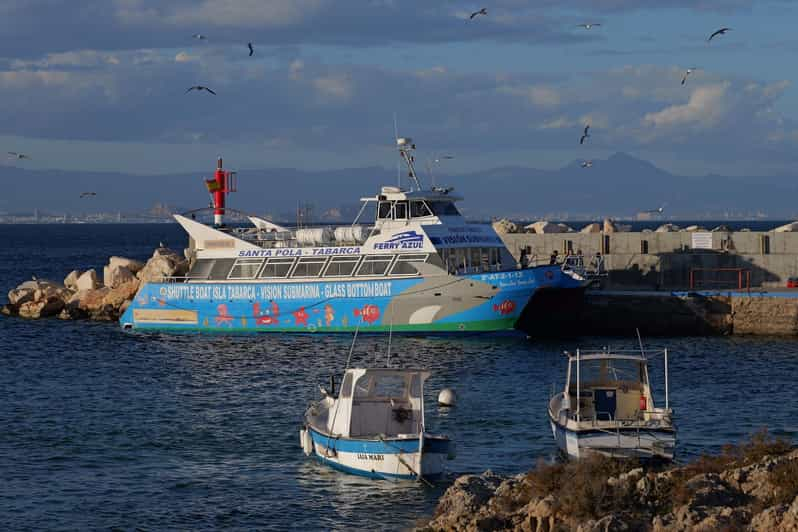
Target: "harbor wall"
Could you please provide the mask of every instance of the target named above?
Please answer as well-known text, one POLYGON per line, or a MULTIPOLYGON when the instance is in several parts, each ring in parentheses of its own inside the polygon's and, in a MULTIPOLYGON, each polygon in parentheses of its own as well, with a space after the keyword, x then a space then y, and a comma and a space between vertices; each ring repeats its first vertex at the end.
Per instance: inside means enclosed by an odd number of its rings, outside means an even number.
MULTIPOLYGON (((558 333, 571 336, 590 335, 607 335, 632 336, 637 328, 644 336, 765 335, 788 336, 798 335, 798 293, 791 292, 771 293, 766 292, 756 293, 724 292, 711 293, 699 292, 651 292, 588 290, 580 307, 574 309, 573 320, 558 333)), ((556 335, 550 324, 547 330, 556 335)))
POLYGON ((690 288, 691 269, 729 269, 724 272, 701 272, 693 274, 709 288, 737 288, 738 273, 730 270, 745 270, 750 276, 750 287, 784 287, 789 277, 798 276, 798 232, 759 232, 747 231, 711 233, 711 249, 693 249, 693 232, 674 232, 553 233, 545 234, 513 233, 500 235, 509 249, 517 259, 522 248, 528 249, 533 264, 547 263, 551 254, 555 250, 562 256, 570 249, 574 253, 581 250, 587 264, 599 252, 603 257, 606 276, 601 279, 602 286, 611 289, 629 289, 670 290, 690 288), (717 286, 709 286, 714 280, 717 286))

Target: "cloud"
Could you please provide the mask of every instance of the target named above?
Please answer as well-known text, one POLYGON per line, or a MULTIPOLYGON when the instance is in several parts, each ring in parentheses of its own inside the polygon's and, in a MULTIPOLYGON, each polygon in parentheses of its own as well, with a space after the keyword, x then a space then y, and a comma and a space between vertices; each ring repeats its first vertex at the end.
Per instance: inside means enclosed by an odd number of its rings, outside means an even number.
POLYGON ((644 124, 651 125, 657 128, 668 127, 677 127, 687 125, 694 125, 701 129, 709 129, 716 125, 729 110, 729 101, 726 94, 730 84, 726 82, 721 84, 705 86, 694 89, 687 103, 679 105, 670 106, 660 111, 646 114, 643 119, 644 124))
POLYGON ((320 96, 325 100, 335 100, 346 101, 351 98, 353 90, 352 81, 342 76, 326 76, 313 80, 313 84, 320 96))

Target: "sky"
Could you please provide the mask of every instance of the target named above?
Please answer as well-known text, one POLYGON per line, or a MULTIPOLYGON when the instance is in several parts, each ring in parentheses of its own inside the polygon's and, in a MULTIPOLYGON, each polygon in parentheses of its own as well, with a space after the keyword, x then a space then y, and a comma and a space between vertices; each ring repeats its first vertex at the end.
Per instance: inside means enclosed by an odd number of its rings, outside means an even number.
POLYGON ((447 174, 505 166, 558 168, 575 160, 601 158, 622 151, 650 161, 671 172, 686 175, 792 175, 798 160, 798 73, 795 64, 798 40, 793 27, 798 11, 796 0, 287 0, 1 0, 0 11, 0 149, 28 154, 32 159, 4 163, 34 169, 62 169, 154 174, 210 169, 221 154, 230 168, 345 168, 375 165, 395 169, 394 127, 417 142, 419 159, 447 174), (708 34, 726 25, 733 30, 707 43, 708 34), (206 85, 218 93, 184 92, 192 85, 206 85), (579 140, 584 124, 591 124, 591 137, 580 147, 579 140), (469 14, 484 6, 489 14, 469 20, 469 14), (682 87, 684 71, 698 66, 682 87), (602 24, 589 30, 576 26, 588 22, 602 24), (253 42, 255 54, 249 57, 247 42, 253 42), (454 158, 430 163, 442 155, 454 158))

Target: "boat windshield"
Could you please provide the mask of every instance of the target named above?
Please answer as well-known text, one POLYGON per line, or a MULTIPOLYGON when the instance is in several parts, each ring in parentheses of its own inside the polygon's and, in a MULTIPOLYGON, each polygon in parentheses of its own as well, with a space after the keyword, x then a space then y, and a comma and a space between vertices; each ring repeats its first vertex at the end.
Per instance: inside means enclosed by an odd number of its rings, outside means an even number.
POLYGON ((354 395, 355 399, 367 399, 374 400, 420 398, 420 379, 418 374, 407 375, 397 374, 367 374, 362 376, 356 381, 355 386, 354 395))
MULTIPOLYGON (((619 382, 634 383, 644 383, 645 379, 644 364, 638 360, 620 359, 601 359, 597 360, 580 361, 580 379, 583 386, 604 386, 619 382)), ((572 374, 575 375, 575 367, 572 374)), ((576 386, 574 382, 571 386, 576 386)))
POLYGON ((456 216, 460 214, 453 202, 449 201, 427 201, 428 205, 434 215, 439 216, 456 216))

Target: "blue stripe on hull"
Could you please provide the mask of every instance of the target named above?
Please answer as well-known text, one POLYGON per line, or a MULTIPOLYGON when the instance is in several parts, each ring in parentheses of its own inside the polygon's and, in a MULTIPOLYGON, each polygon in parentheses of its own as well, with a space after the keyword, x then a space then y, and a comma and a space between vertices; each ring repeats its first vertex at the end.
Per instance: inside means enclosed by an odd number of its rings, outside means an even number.
MULTIPOLYGON (((344 452, 370 454, 406 454, 417 453, 419 448, 419 438, 407 439, 363 440, 343 438, 331 438, 309 427, 309 429, 313 442, 318 443, 332 450, 344 452)), ((424 453, 445 454, 449 452, 449 440, 441 438, 424 438, 424 453)))
MULTIPOLYGON (((405 475, 399 474, 381 473, 350 467, 324 457, 314 453, 313 456, 320 462, 342 472, 374 479, 410 480, 415 480, 417 479, 416 475, 405 475)), ((431 475, 426 478, 428 479, 435 478, 441 475, 431 475)))

